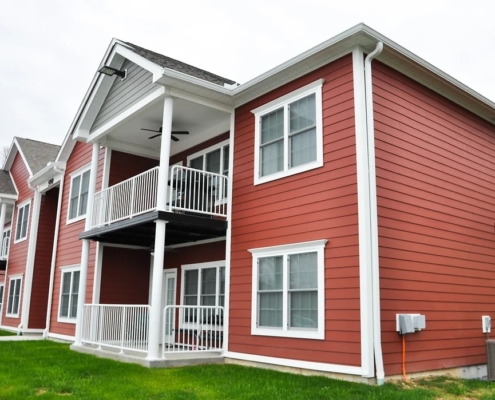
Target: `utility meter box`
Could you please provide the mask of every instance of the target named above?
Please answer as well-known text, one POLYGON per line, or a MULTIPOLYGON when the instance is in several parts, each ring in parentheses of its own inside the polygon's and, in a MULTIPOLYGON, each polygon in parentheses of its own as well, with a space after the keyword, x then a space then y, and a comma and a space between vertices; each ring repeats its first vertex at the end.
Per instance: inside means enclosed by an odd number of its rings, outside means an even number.
POLYGON ((402 335, 407 334, 414 333, 421 330, 426 328, 426 320, 425 315, 417 314, 396 314, 396 331, 402 335))

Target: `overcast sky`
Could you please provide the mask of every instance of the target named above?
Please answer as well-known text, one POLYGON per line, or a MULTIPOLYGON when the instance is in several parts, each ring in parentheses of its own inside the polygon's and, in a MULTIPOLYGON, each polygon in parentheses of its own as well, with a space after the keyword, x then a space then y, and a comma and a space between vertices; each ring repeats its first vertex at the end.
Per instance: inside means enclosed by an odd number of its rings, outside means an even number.
POLYGON ((60 0, 3 0, 0 12, 0 146, 9 146, 14 135, 59 144, 66 134, 87 89, 112 37, 128 41, 242 83, 247 81, 353 26, 363 22, 495 102, 495 32, 493 20, 495 0, 446 0, 382 1, 288 0, 280 1, 262 0, 170 1, 60 0))

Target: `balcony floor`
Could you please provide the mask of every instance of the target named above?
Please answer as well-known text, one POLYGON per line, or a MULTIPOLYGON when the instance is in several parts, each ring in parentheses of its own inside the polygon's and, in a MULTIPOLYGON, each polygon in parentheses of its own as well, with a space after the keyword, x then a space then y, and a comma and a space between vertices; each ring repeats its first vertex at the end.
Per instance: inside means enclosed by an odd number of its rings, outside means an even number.
POLYGON ((155 230, 155 221, 160 220, 167 221, 166 236, 166 246, 193 242, 224 237, 227 229, 227 221, 201 216, 194 215, 161 211, 152 211, 147 213, 84 232, 78 236, 81 239, 88 239, 105 243, 119 244, 149 247, 154 246, 155 230))
MULTIPOLYGON (((112 359, 118 361, 138 364, 150 368, 156 368, 179 367, 184 366, 206 364, 223 363, 225 358, 218 352, 186 353, 167 354, 167 359, 147 360, 145 353, 127 351, 123 353, 118 349, 103 346, 99 348, 95 345, 86 345, 78 346, 72 345, 71 349, 82 353, 91 354, 99 357, 112 359)), ((161 355, 161 346, 160 353, 161 355)))

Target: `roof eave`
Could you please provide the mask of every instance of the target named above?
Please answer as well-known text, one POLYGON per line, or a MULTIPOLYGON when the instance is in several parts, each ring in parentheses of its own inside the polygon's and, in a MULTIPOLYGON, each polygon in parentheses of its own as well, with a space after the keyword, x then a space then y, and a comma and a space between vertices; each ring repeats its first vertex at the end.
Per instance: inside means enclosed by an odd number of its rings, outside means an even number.
POLYGON ((58 174, 65 170, 66 166, 66 162, 62 162, 51 162, 45 167, 37 173, 28 179, 28 185, 38 185, 54 177, 58 174))

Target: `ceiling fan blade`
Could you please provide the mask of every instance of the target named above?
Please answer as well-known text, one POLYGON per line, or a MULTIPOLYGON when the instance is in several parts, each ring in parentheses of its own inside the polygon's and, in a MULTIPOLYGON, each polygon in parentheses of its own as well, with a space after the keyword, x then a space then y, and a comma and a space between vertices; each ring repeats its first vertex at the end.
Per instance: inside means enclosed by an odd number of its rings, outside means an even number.
POLYGON ((180 140, 176 137, 172 135, 171 138, 172 140, 176 142, 180 140))
POLYGON ((163 134, 159 133, 157 134, 152 136, 147 139, 152 139, 158 137, 162 135, 163 134))
POLYGON ((162 129, 161 128, 158 130, 154 130, 145 128, 141 128, 141 130, 146 131, 161 133, 162 133, 162 129))
POLYGON ((172 131, 172 134, 181 134, 188 135, 189 133, 189 131, 172 131))

